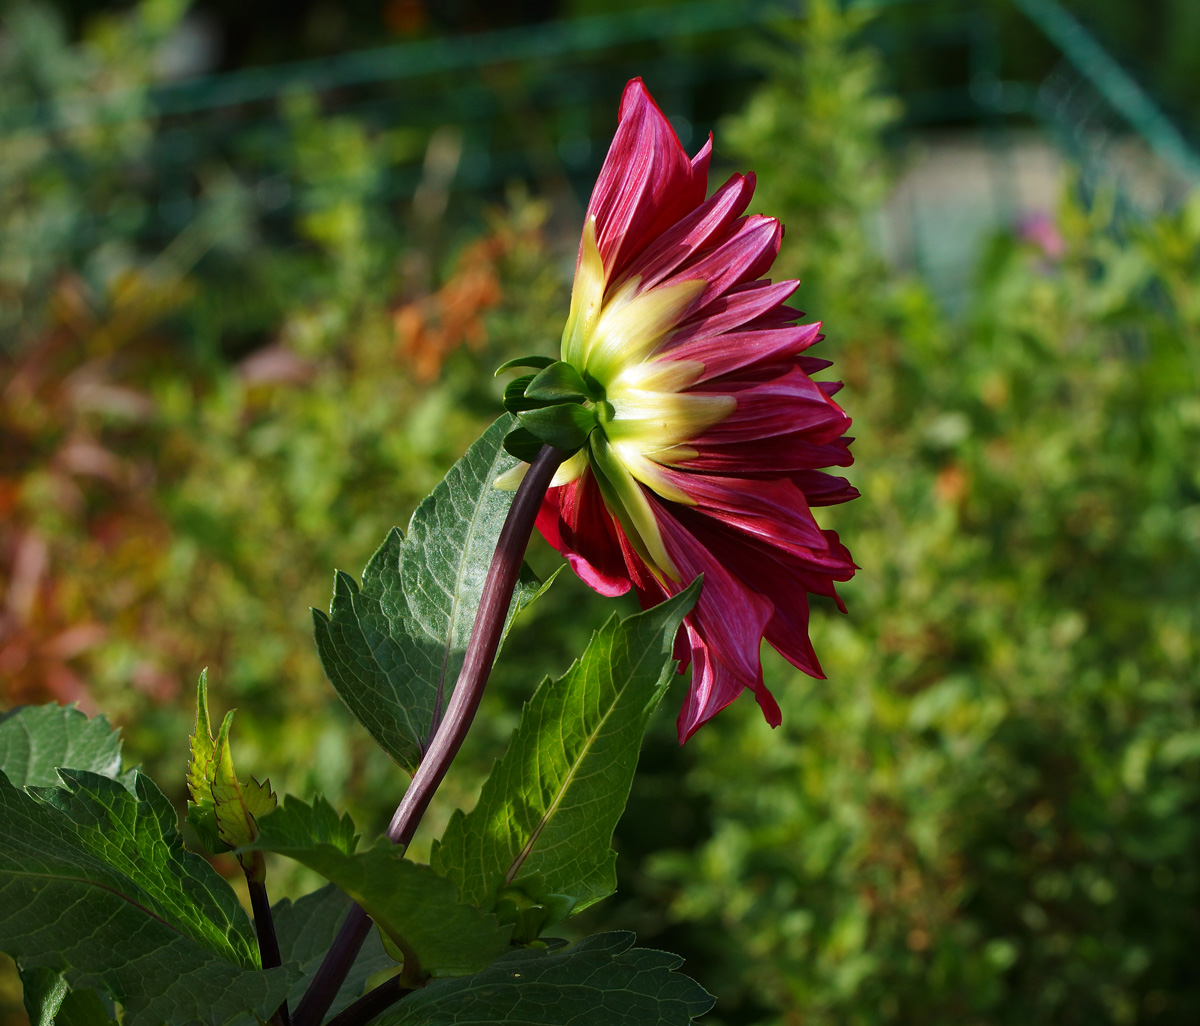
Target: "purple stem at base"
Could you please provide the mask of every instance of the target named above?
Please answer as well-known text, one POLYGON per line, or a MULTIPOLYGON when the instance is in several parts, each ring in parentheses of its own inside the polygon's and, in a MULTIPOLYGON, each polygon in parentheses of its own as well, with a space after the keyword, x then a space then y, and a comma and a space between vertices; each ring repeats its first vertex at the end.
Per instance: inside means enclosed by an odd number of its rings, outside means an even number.
MULTIPOLYGON (((250 868, 243 864, 254 920, 254 924, 260 952, 260 964, 263 969, 275 968, 282 964, 280 950, 265 882, 265 868, 262 852, 252 852, 249 857, 252 861, 250 868)), ((270 1021, 278 1026, 292 1026, 286 999, 274 1013, 270 1021)))
MULTIPOLYGON (((568 454, 544 445, 518 488, 499 537, 458 678, 443 719, 388 827, 387 836, 404 851, 411 841, 423 815, 464 740, 478 708, 493 663, 497 653, 515 586, 539 509, 555 473, 568 454)), ((331 1005, 370 930, 372 920, 356 905, 345 919, 334 942, 292 1017, 294 1026, 318 1026, 331 1005)))

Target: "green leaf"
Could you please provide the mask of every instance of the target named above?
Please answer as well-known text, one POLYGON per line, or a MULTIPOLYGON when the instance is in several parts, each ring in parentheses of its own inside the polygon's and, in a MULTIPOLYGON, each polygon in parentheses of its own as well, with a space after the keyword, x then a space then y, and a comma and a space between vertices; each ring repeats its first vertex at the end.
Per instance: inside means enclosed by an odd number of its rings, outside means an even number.
POLYGON ((55 1026, 115 1026, 115 1010, 94 990, 70 990, 64 996, 53 1022, 55 1026))
MULTIPOLYGON (((293 902, 285 898, 273 907, 272 912, 283 962, 299 962, 303 975, 293 986, 288 999, 292 1009, 298 1005, 309 983, 334 940, 343 921, 353 906, 352 900, 332 883, 293 902)), ((330 1014, 335 1014, 361 996, 370 977, 397 965, 386 952, 376 932, 371 931, 330 1009, 330 1014)))
POLYGON ((215 775, 216 744, 212 736, 207 697, 207 669, 201 671, 197 687, 197 708, 194 732, 190 740, 190 755, 187 776, 187 782, 191 803, 201 806, 212 804, 211 788, 215 775))
POLYGON ((0 768, 14 786, 58 786, 61 782, 57 772, 60 767, 89 771, 116 779, 121 776, 121 744, 119 734, 101 715, 90 719, 77 708, 48 704, 40 706, 21 707, 0 716, 0 768))
MULTIPOLYGON (((501 445, 513 419, 504 415, 489 428, 414 512, 407 539, 394 529, 365 568, 361 590, 349 575, 338 573, 329 616, 314 610, 316 644, 328 677, 350 710, 397 762, 412 773, 419 762, 437 707, 445 708, 458 675, 488 569, 512 495, 494 488, 496 478, 515 464, 501 445)), ((508 613, 508 622, 543 589, 530 570, 525 570, 508 613)))
POLYGON ((234 713, 232 709, 225 717, 217 739, 212 767, 213 777, 211 789, 217 826, 221 840, 232 847, 247 843, 257 835, 257 819, 274 811, 277 805, 277 798, 271 789, 269 780, 261 784, 253 776, 244 782, 238 780, 233 764, 229 738, 234 713))
POLYGON ((562 904, 565 895, 579 910, 614 892, 614 853, 610 850, 611 836, 627 799, 646 722, 666 687, 674 663, 670 657, 678 625, 699 596, 699 578, 688 589, 656 607, 618 622, 615 616, 596 633, 582 656, 557 682, 544 682, 528 703, 506 753, 494 767, 472 812, 456 811, 431 854, 430 865, 455 883, 464 900, 489 909, 510 889, 542 905, 562 904))
POLYGON ((145 775, 132 778, 133 793, 111 778, 87 771, 59 770, 64 786, 18 789, 0 775, 0 945, 27 972, 43 968, 61 974, 73 992, 92 988, 109 993, 123 1008, 126 1026, 184 1026, 231 1022, 249 1010, 267 1018, 287 993, 292 970, 258 971, 257 946, 251 926, 233 891, 207 862, 183 849, 170 803, 145 775))
POLYGON ((21 971, 24 1004, 31 1026, 114 1026, 115 1008, 109 1007, 95 990, 70 990, 63 975, 45 967, 21 971))
POLYGON ((525 389, 526 398, 556 403, 567 402, 581 402, 591 397, 587 386, 575 367, 564 361, 558 361, 545 368, 534 377, 525 389))
POLYGON ((540 369, 550 366, 556 362, 554 358, 546 356, 530 355, 508 360, 494 371, 494 376, 498 376, 502 373, 514 368, 529 367, 540 369))
MULTIPOLYGON (((273 811, 278 803, 271 789, 269 780, 261 784, 252 776, 246 781, 239 781, 233 764, 230 739, 234 711, 227 712, 216 740, 212 737, 207 697, 207 671, 202 671, 198 682, 196 724, 191 740, 187 781, 190 797, 187 821, 196 831, 198 840, 209 853, 247 843, 257 834, 256 819, 273 811)), ((260 874, 264 867, 244 865, 249 873, 260 874)))
POLYGON ((43 967, 20 971, 24 1004, 31 1026, 54 1026, 54 1021, 62 1002, 69 990, 66 981, 61 974, 49 968, 43 967))
POLYGON ((686 1026, 711 1008, 714 1000, 695 981, 675 971, 683 960, 678 956, 650 949, 632 948, 633 933, 617 932, 591 936, 564 950, 547 953, 529 949, 514 951, 480 973, 467 978, 436 981, 406 997, 371 1022, 377 1026, 559 1026, 686 1026))
POLYGON ((199 847, 206 855, 229 851, 229 847, 220 836, 212 790, 216 772, 216 742, 212 736, 207 697, 207 669, 200 673, 197 689, 197 708, 194 732, 190 740, 190 755, 186 778, 189 795, 185 824, 195 832, 187 838, 193 848, 199 847))
POLYGON ((579 449, 586 441, 589 434, 596 426, 596 419, 591 409, 572 403, 563 403, 525 411, 519 414, 519 421, 524 428, 544 443, 562 451, 570 453, 579 449))
POLYGON ((507 949, 510 930, 493 916, 461 902, 453 885, 428 867, 407 860, 395 846, 383 838, 368 850, 355 853, 351 844, 353 827, 346 815, 339 821, 326 801, 318 797, 311 806, 289 795, 279 810, 262 820, 258 839, 238 851, 272 851, 294 859, 324 876, 356 901, 406 957, 405 974, 415 980, 425 975, 467 975, 486 966, 507 949))

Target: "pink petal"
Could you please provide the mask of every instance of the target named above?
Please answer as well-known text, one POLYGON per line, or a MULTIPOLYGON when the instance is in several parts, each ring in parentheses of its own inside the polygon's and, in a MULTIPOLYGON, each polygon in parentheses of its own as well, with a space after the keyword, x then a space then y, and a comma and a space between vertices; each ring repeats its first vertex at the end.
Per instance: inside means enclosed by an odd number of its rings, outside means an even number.
POLYGON ((587 473, 566 485, 548 490, 537 518, 536 526, 547 542, 564 555, 577 575, 598 593, 607 597, 619 596, 629 591, 632 583, 626 573, 616 533, 619 529, 606 509, 591 473, 587 473))
MULTIPOLYGON (((699 338, 682 344, 673 345, 663 359, 700 361, 704 366, 703 373, 695 384, 701 384, 745 368, 795 362, 797 355, 819 340, 821 324, 816 324, 761 330, 749 330, 699 338)), ((825 362, 806 357, 808 366, 801 367, 807 374, 812 364, 829 365, 825 362)))
POLYGON ((702 573, 706 576, 701 595, 688 619, 711 647, 714 658, 747 686, 761 673, 759 653, 764 630, 773 612, 770 602, 757 595, 715 558, 673 514, 682 507, 673 504, 669 506, 650 493, 649 498, 668 553, 680 572, 682 582, 665 585, 673 595, 702 573))
POLYGON ((801 470, 793 473, 790 478, 802 491, 809 506, 826 506, 840 504, 857 498, 861 493, 844 478, 828 474, 818 470, 801 470))
POLYGON ((737 285, 704 307, 703 311, 681 324, 666 347, 666 351, 672 351, 678 346, 694 340, 720 335, 747 324, 781 305, 798 287, 799 281, 790 280, 773 284, 767 281, 758 281, 737 285))
POLYGON ((637 275, 641 277, 641 286, 643 290, 654 286, 692 258, 695 254, 723 237, 730 223, 743 213, 753 194, 755 178, 751 175, 734 175, 703 204, 666 231, 628 266, 627 276, 637 275))
MULTIPOLYGON (((775 597, 775 613, 766 631, 766 640, 786 659, 800 670, 815 678, 826 679, 809 636, 809 605, 806 591, 798 588, 772 587, 772 582, 766 581, 775 597)), ((782 567, 768 567, 765 575, 781 574, 785 572, 782 567)))
POLYGON ((778 253, 782 236, 782 227, 776 219, 757 214, 738 220, 716 247, 706 252, 696 260, 680 267, 676 274, 667 280, 666 284, 699 279, 708 283, 693 316, 702 316, 703 309, 736 286, 754 281, 768 271, 778 253))
POLYGON ((801 434, 778 436, 767 447, 758 439, 706 448, 695 457, 679 464, 684 469, 717 474, 725 474, 749 477, 767 476, 772 477, 789 476, 796 471, 839 466, 849 466, 854 462, 848 446, 851 439, 847 438, 825 443, 812 443, 801 434))
POLYGON ((764 683, 760 672, 756 679, 748 684, 741 682, 713 656, 706 641, 694 628, 685 624, 690 645, 695 657, 691 686, 677 719, 678 742, 683 745, 700 727, 733 701, 748 687, 752 690, 768 724, 776 728, 782 721, 781 711, 764 683))
POLYGON ((704 390, 733 395, 737 403, 735 410, 690 444, 703 454, 711 447, 766 439, 784 435, 803 435, 806 442, 824 443, 836 440, 852 423, 838 405, 827 396, 825 390, 800 370, 793 368, 768 381, 723 380, 719 383, 710 383, 704 390))
POLYGON ((620 277, 632 259, 658 236, 704 201, 711 139, 692 160, 687 157, 673 129, 646 90, 640 78, 628 82, 621 103, 618 128, 588 204, 586 217, 596 217, 598 247, 610 280, 620 277))
POLYGON ((827 544, 799 489, 789 479, 759 480, 690 473, 663 467, 661 472, 672 484, 696 502, 690 509, 727 527, 754 537, 775 548, 805 556, 813 549, 825 549, 827 544))
POLYGON ((840 609, 845 610, 833 582, 849 580, 857 568, 834 531, 821 531, 822 543, 807 552, 771 547, 758 538, 738 533, 716 523, 695 518, 686 521, 691 533, 721 563, 735 568, 738 573, 752 583, 753 589, 771 603, 774 615, 765 633, 768 640, 795 665, 815 676, 823 676, 807 637, 807 593, 821 594, 834 599, 840 609), (793 637, 788 633, 802 623, 805 629, 793 637))

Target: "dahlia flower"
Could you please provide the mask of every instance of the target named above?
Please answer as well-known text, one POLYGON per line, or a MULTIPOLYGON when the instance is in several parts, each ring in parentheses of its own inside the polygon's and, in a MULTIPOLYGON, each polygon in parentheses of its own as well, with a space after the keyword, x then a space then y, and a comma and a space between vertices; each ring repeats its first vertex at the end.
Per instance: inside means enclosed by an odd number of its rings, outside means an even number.
MULTIPOLYGON (((755 188, 754 174, 735 174, 706 200, 711 138, 691 160, 639 78, 624 89, 617 131, 587 208, 561 356, 578 389, 538 394, 568 394, 582 447, 561 466, 546 496, 536 526, 587 584, 608 597, 634 589, 643 607, 658 603, 704 574, 703 592, 675 642, 681 670, 693 664, 692 684, 677 721, 680 743, 746 689, 750 689, 772 727, 781 723, 780 709, 764 683, 759 651, 764 638, 795 666, 815 677, 823 676, 808 636, 808 592, 837 598, 833 582, 849 580, 856 568, 835 532, 818 527, 810 508, 848 501, 859 493, 843 479, 819 468, 850 465, 848 418, 833 399, 841 384, 811 379, 829 362, 801 354, 821 339, 820 324, 794 325, 800 312, 784 304, 799 282, 764 279, 780 247, 783 228, 775 218, 745 213, 755 188)), ((511 486, 524 466, 499 484, 511 486)))

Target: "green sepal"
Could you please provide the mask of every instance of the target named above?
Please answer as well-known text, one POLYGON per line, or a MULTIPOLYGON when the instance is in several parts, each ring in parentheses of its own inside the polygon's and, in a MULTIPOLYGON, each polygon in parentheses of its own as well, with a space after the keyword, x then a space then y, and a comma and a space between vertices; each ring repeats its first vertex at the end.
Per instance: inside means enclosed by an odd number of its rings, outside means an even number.
POLYGON ((258 835, 257 820, 275 810, 278 802, 268 779, 261 783, 251 775, 245 782, 238 780, 233 764, 229 741, 229 735, 233 714, 232 709, 225 717, 217 739, 212 794, 214 802, 216 823, 222 840, 232 846, 247 844, 258 835))
POLYGON ((503 447, 509 454, 526 463, 531 463, 536 459, 544 444, 539 438, 518 424, 505 435, 503 442, 503 447))
POLYGON ((569 454, 573 453, 583 446, 592 430, 596 427, 595 417, 590 409, 571 403, 563 403, 521 413, 518 418, 522 426, 542 442, 569 454))
POLYGON ((593 397, 583 379, 575 367, 564 361, 558 361, 547 367, 535 376, 525 389, 526 399, 547 401, 552 403, 573 402, 582 402, 593 397))
POLYGON ((552 357, 533 355, 529 355, 510 359, 495 370, 494 377, 511 369, 522 367, 531 367, 539 369, 543 369, 550 366, 556 362, 552 357))
POLYGON ((526 398, 526 387, 535 380, 536 375, 529 375, 523 375, 512 380, 506 388, 503 400, 503 407, 509 412, 517 415, 527 410, 541 407, 548 404, 534 399, 526 398))

